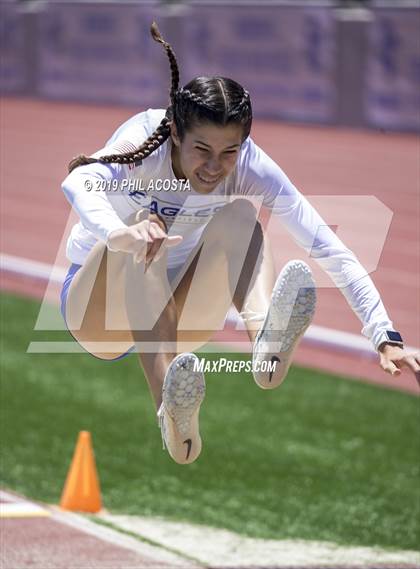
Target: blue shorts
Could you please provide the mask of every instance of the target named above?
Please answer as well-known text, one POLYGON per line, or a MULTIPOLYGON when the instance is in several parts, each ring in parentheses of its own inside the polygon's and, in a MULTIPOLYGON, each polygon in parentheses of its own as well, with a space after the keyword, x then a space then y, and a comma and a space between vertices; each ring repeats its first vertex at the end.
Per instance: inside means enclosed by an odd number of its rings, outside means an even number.
MULTIPOLYGON (((82 265, 73 263, 70 267, 64 280, 61 291, 60 296, 60 305, 61 313, 63 317, 67 327, 66 316, 66 307, 69 288, 73 279, 75 275, 82 265)), ((169 282, 171 283, 179 272, 181 266, 176 268, 172 268, 167 271, 169 282)), ((106 360, 104 361, 116 361, 121 359, 125 357, 131 353, 135 350, 134 344, 128 351, 112 359, 106 360)))
POLYGON ((73 263, 70 267, 64 280, 61 291, 60 298, 61 305, 60 306, 62 315, 67 325, 66 318, 66 308, 68 292, 71 283, 75 275, 82 265, 77 264, 73 263))

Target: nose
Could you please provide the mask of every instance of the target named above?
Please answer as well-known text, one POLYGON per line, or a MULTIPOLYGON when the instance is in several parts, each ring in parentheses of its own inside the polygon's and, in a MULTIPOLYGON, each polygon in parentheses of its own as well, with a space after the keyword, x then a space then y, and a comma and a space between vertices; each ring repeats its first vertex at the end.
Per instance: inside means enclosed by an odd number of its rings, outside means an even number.
POLYGON ((209 159, 206 163, 205 167, 208 174, 212 176, 215 176, 221 173, 222 169, 222 165, 221 165, 220 161, 215 158, 209 159))

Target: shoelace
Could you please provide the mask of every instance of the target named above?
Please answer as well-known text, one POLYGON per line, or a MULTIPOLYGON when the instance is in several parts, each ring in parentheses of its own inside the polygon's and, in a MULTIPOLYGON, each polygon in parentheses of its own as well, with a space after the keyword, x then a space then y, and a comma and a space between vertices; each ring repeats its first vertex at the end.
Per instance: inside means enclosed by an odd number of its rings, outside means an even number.
POLYGON ((164 434, 164 404, 162 403, 157 413, 158 423, 159 427, 161 431, 162 440, 162 444, 163 450, 166 450, 166 444, 164 434))

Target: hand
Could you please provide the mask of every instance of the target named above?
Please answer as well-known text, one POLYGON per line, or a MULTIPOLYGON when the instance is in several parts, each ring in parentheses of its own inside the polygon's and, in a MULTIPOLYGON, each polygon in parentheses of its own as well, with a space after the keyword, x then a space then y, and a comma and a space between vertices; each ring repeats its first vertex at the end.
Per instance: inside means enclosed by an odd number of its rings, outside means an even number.
POLYGON ((133 254, 135 262, 139 263, 144 260, 146 261, 147 268, 153 260, 157 260, 163 255, 164 249, 164 244, 170 247, 174 246, 182 241, 182 236, 168 236, 158 222, 147 219, 123 229, 118 229, 114 231, 109 235, 107 244, 112 251, 119 251, 133 254))
POLYGON ((384 343, 379 347, 380 360, 380 364, 383 369, 394 376, 399 376, 403 367, 407 367, 412 370, 420 387, 420 352, 409 352, 403 348, 394 344, 384 343))

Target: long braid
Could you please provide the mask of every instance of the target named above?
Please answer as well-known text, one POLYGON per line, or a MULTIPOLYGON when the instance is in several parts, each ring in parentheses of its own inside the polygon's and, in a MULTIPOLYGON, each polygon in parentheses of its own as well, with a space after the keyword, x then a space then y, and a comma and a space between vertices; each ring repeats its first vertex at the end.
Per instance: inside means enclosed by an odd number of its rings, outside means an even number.
MULTIPOLYGON (((151 136, 138 148, 132 152, 120 154, 115 154, 94 158, 84 155, 80 155, 72 159, 68 166, 68 171, 72 172, 76 167, 93 163, 114 163, 125 164, 134 163, 143 160, 149 156, 167 140, 170 134, 171 112, 169 108, 166 115, 151 136)), ((155 22, 152 23, 151 30, 151 34, 154 40, 163 45, 167 54, 170 63, 171 75, 171 86, 170 95, 171 103, 173 104, 179 83, 179 70, 175 54, 171 46, 163 39, 155 22)))
POLYGON ((151 28, 151 32, 153 39, 157 42, 162 44, 166 52, 167 56, 169 60, 171 72, 171 82, 170 99, 172 104, 173 104, 176 93, 178 89, 180 76, 176 57, 173 49, 169 43, 164 40, 158 28, 157 24, 153 21, 151 28))

